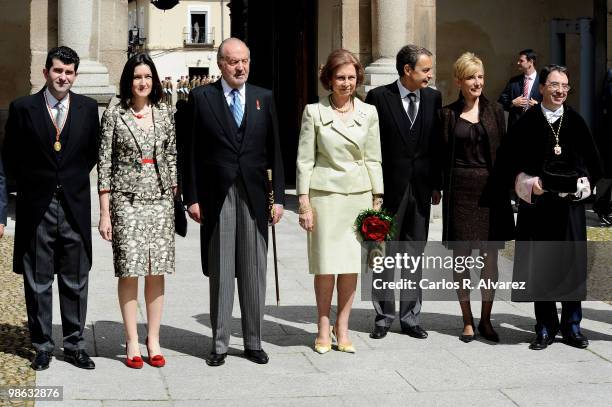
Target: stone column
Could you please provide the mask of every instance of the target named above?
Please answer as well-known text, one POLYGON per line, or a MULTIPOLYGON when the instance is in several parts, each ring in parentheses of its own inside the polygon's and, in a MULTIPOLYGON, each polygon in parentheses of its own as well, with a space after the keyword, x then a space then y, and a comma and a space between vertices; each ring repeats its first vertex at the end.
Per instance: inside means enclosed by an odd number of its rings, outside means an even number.
POLYGON ((374 62, 366 67, 365 90, 366 92, 375 87, 389 83, 396 79, 398 75, 395 65, 395 57, 400 48, 407 44, 412 43, 426 47, 435 54, 436 29, 435 0, 372 0, 372 48, 374 62))
POLYGON ((64 45, 72 48, 78 53, 80 60, 77 79, 72 89, 76 93, 83 94, 93 98, 100 104, 107 104, 116 93, 116 88, 110 84, 109 79, 108 69, 97 60, 98 45, 97 40, 100 34, 98 0, 58 0, 58 45, 64 45))

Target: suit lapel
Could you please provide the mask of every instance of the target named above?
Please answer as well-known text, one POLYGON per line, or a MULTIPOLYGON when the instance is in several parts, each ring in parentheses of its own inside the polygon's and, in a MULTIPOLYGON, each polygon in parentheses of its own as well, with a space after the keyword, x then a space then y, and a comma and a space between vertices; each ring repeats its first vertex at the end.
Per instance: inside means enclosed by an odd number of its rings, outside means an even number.
POLYGON ((408 145, 408 139, 410 127, 410 121, 403 107, 398 87, 396 82, 386 86, 387 90, 384 95, 395 122, 398 130, 398 134, 405 144, 408 145))
POLYGON ((119 112, 120 117, 132 135, 136 146, 141 154, 142 154, 140 134, 138 127, 130 112, 122 108, 121 108, 119 112))
POLYGON ((75 97, 74 93, 70 92, 70 102, 68 116, 65 125, 69 132, 66 139, 66 146, 64 154, 68 156, 80 141, 79 139, 82 134, 83 114, 83 107, 78 97, 75 97))
POLYGON ((539 83, 539 76, 537 73, 536 76, 530 92, 530 99, 532 98, 536 100, 539 99, 535 96, 537 96, 539 83))
MULTIPOLYGON (((358 146, 359 146, 358 142, 354 138, 347 126, 343 123, 341 119, 334 114, 329 102, 329 98, 324 98, 319 105, 319 110, 322 124, 327 125, 331 123, 331 127, 338 133, 349 141, 358 146)), ((355 112, 352 114, 357 115, 357 99, 355 99, 355 112)))
POLYGON ((29 111, 33 127, 38 137, 38 139, 41 144, 41 148, 52 162, 56 162, 52 152, 52 145, 50 140, 50 136, 48 132, 49 127, 46 118, 49 115, 44 95, 45 87, 37 93, 33 104, 30 104, 29 111))
POLYGON ((152 110, 154 127, 154 131, 153 150, 154 158, 157 157, 157 152, 158 140, 161 140, 163 136, 162 136, 165 132, 166 121, 166 116, 167 112, 161 109, 157 105, 153 105, 152 110))
POLYGON ((245 126, 242 142, 240 146, 240 150, 243 150, 245 145, 250 139, 250 135, 254 129, 256 124, 260 117, 262 110, 261 101, 255 91, 250 85, 246 84, 245 91, 246 100, 245 103, 245 110, 243 120, 245 126))
POLYGON ((236 125, 232 118, 227 105, 227 102, 224 96, 221 80, 217 80, 212 86, 209 92, 203 92, 210 106, 210 109, 215 117, 227 138, 235 149, 238 150, 238 146, 236 143, 236 133, 238 130, 236 125))

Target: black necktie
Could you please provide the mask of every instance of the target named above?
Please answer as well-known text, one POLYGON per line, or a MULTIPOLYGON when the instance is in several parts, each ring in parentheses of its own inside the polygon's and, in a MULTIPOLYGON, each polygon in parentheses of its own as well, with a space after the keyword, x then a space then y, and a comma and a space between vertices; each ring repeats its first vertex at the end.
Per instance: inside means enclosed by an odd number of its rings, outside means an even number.
POLYGON ((408 110, 407 112, 411 122, 414 122, 416 117, 416 94, 411 92, 407 95, 408 101, 408 110))

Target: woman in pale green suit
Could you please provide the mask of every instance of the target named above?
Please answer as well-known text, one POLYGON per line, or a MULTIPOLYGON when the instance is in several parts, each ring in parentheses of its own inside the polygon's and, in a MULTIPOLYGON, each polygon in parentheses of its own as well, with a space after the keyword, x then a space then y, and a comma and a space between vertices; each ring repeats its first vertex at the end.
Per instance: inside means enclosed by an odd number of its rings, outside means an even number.
POLYGON ((314 283, 318 314, 318 333, 315 343, 315 349, 319 354, 330 351, 334 330, 337 337, 338 350, 353 353, 355 349, 348 336, 348 323, 357 284, 357 275, 361 268, 361 241, 353 226, 355 219, 360 211, 367 208, 379 209, 382 203, 383 185, 378 119, 376 108, 354 97, 355 89, 363 82, 363 68, 355 56, 348 51, 341 49, 331 52, 320 74, 320 81, 331 94, 318 103, 307 105, 303 114, 297 158, 297 193, 299 197, 299 223, 308 232, 308 253, 310 273, 315 275, 314 283), (333 292, 336 284, 338 295, 338 308, 335 329, 331 327, 329 317, 333 292))

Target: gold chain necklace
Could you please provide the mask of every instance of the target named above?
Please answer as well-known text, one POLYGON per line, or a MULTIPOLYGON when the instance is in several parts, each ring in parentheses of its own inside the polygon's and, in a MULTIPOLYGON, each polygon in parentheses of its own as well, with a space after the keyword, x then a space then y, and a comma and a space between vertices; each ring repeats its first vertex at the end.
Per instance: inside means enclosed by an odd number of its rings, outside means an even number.
POLYGON ((559 135, 562 124, 563 116, 564 116, 564 112, 563 112, 559 120, 559 126, 556 132, 555 132, 554 128, 547 118, 546 119, 547 122, 555 138, 555 142, 556 142, 555 146, 553 147, 553 151, 555 155, 561 155, 562 151, 561 147, 559 144, 559 135))
POLYGON ((349 101, 345 106, 347 107, 340 108, 335 105, 333 101, 332 95, 330 94, 328 98, 331 106, 333 109, 340 113, 347 113, 352 107, 353 103, 353 99, 354 98, 350 97, 349 101))

